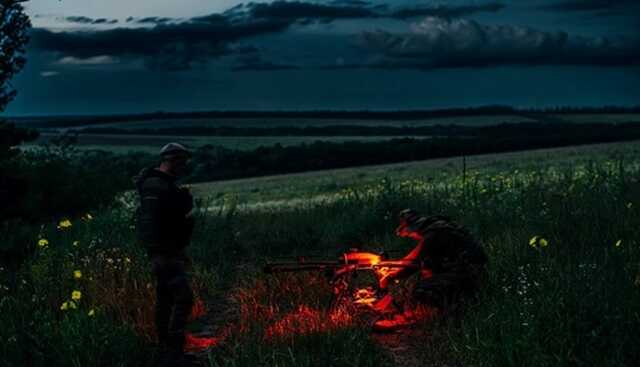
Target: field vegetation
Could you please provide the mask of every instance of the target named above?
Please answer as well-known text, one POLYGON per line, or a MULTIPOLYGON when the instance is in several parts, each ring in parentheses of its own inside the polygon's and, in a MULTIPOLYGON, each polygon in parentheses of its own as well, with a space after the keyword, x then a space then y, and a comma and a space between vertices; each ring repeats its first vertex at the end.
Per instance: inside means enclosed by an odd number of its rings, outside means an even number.
MULTIPOLYGON (((319 141, 333 143, 341 143, 354 141, 363 142, 375 142, 389 140, 399 137, 386 135, 370 136, 218 136, 203 134, 197 135, 171 134, 167 135, 147 134, 114 134, 92 133, 77 134, 75 145, 78 150, 102 150, 122 154, 141 152, 157 155, 158 149, 170 140, 180 142, 192 148, 201 148, 209 145, 237 151, 252 151, 261 147, 269 147, 277 145, 286 146, 295 146, 305 144, 311 144, 319 141)), ((27 145, 28 149, 35 150, 41 146, 47 144, 59 137, 60 133, 42 132, 38 140, 27 145)))
POLYGON ((519 110, 508 107, 489 106, 476 108, 426 111, 317 111, 283 112, 227 111, 142 114, 144 115, 24 117, 10 119, 20 126, 38 129, 41 133, 40 139, 28 145, 32 147, 47 143, 61 133, 77 133, 77 146, 82 149, 101 149, 119 153, 138 152, 156 153, 159 140, 164 142, 169 135, 195 148, 212 145, 228 149, 245 151, 277 145, 288 146, 313 143, 317 141, 340 143, 351 141, 367 142, 382 141, 400 137, 422 138, 436 136, 475 135, 474 129, 505 124, 516 125, 538 123, 555 125, 567 125, 566 129, 573 129, 575 124, 619 124, 640 122, 639 108, 560 108, 519 110))
MULTIPOLYGON (((640 247, 636 234, 640 221, 640 150, 636 142, 597 147, 484 157, 471 161, 463 172, 454 160, 379 168, 335 171, 314 176, 290 176, 279 182, 293 187, 283 199, 294 200, 317 184, 335 178, 336 186, 321 189, 332 201, 299 200, 298 205, 241 211, 233 189, 237 182, 196 186, 199 206, 195 236, 189 251, 194 260, 193 281, 196 294, 210 312, 191 323, 193 333, 204 330, 220 339, 217 347, 197 357, 201 364, 212 366, 386 366, 391 365, 468 366, 632 366, 640 357, 637 347, 640 330, 640 247), (412 336, 393 349, 384 338, 371 334, 369 325, 347 307, 331 313, 327 307, 330 293, 323 275, 312 273, 268 277, 260 271, 266 260, 310 254, 332 259, 352 247, 401 255, 413 246, 412 241, 392 236, 398 210, 410 206, 424 213, 445 213, 465 223, 482 241, 490 257, 489 278, 479 301, 468 305, 460 317, 425 321, 407 333, 412 336)), ((12 245, 25 247, 26 255, 19 264, 3 265, 0 274, 0 354, 5 365, 152 366, 155 353, 151 323, 152 286, 145 254, 135 240, 132 219, 136 197, 124 192, 114 203, 38 224, 19 224, 29 239, 12 245)), ((276 183, 263 198, 245 183, 249 201, 256 203, 278 191, 276 183)), ((254 188, 261 189, 261 179, 253 179, 254 188)), ((397 285, 400 294, 410 281, 397 285)))

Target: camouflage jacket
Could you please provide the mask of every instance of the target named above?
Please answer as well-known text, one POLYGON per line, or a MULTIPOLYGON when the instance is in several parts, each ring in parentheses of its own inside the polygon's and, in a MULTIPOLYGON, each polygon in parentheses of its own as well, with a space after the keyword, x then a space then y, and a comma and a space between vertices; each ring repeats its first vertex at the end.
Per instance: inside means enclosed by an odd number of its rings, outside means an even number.
POLYGON ((436 273, 467 271, 470 265, 483 266, 487 263, 487 257, 481 245, 471 234, 466 228, 455 222, 447 219, 441 219, 431 223, 424 228, 420 230, 424 246, 419 256, 426 266, 436 273))
POLYGON ((193 199, 188 190, 177 186, 175 182, 176 178, 154 168, 145 168, 134 179, 140 199, 140 203, 136 215, 136 230, 138 239, 146 248, 150 255, 162 254, 167 255, 180 254, 190 242, 194 224, 193 218, 187 214, 193 209, 193 199))

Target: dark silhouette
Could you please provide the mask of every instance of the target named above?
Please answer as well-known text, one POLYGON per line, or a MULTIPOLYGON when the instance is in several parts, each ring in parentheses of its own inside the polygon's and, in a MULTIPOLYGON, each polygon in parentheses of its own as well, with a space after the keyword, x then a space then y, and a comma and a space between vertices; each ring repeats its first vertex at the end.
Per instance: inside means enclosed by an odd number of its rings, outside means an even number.
POLYGON ((176 366, 181 365, 185 343, 185 326, 193 304, 193 296, 187 272, 190 262, 184 251, 190 241, 194 223, 191 214, 193 207, 193 198, 187 190, 176 185, 177 178, 184 175, 190 152, 181 145, 174 143, 169 143, 161 151, 162 162, 159 167, 143 169, 135 181, 140 198, 140 205, 137 215, 137 228, 138 240, 145 246, 151 262, 156 281, 155 324, 159 343, 162 349, 161 366, 176 366))

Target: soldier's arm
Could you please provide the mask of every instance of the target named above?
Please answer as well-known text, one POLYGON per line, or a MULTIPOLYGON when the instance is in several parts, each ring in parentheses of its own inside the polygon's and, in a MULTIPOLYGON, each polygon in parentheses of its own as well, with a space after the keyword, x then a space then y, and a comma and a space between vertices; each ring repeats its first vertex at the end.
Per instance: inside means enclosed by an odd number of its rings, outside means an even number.
POLYGON ((167 208, 166 199, 169 188, 168 184, 160 178, 153 177, 146 180, 143 185, 141 195, 141 210, 140 231, 148 244, 153 245, 159 245, 162 241, 162 230, 166 223, 164 223, 165 211, 167 208))
MULTIPOLYGON (((406 267, 408 268, 390 268, 380 277, 379 282, 379 287, 384 290, 387 286, 389 281, 393 279, 404 278, 409 276, 416 272, 416 268, 406 267)), ((422 252, 424 245, 424 240, 421 240, 408 254, 401 259, 402 260, 410 261, 415 262, 419 261, 420 256, 422 252)))

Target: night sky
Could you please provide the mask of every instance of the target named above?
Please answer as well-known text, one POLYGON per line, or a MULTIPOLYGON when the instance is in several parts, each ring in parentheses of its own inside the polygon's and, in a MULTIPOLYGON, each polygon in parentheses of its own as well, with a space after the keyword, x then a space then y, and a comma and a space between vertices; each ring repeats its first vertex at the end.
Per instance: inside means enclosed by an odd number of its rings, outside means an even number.
POLYGON ((146 0, 32 0, 24 4, 33 24, 26 68, 13 80, 19 94, 6 110, 8 115, 135 113, 162 111, 223 110, 306 110, 311 109, 370 110, 423 109, 501 104, 518 107, 640 105, 640 0, 617 0, 387 1, 350 0, 250 2, 227 0, 184 0, 168 1, 146 0))

